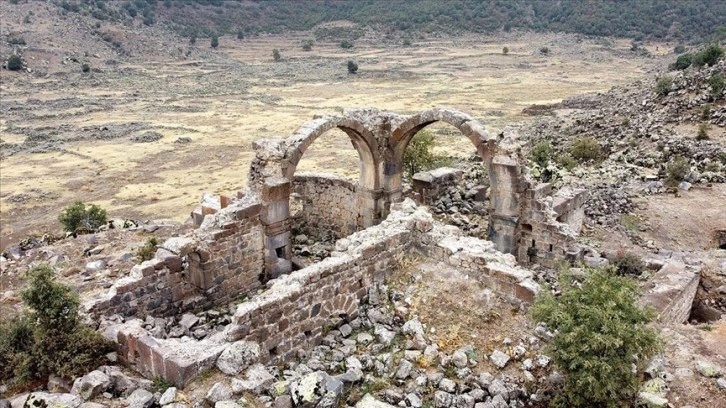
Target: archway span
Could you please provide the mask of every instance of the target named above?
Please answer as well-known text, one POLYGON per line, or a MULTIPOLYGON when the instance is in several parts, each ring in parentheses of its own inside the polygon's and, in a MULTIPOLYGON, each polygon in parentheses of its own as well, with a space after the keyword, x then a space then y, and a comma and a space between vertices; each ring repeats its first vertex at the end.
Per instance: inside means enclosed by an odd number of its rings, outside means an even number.
POLYGON ((401 123, 391 134, 390 145, 393 151, 393 161, 397 163, 402 162, 405 151, 413 137, 421 130, 430 124, 441 121, 450 124, 456 128, 471 141, 487 167, 490 165, 496 144, 496 139, 489 136, 488 132, 484 128, 479 122, 470 116, 460 111, 453 109, 444 109, 438 108, 422 112, 412 116, 401 123))
POLYGON ((380 170, 382 166, 382 160, 374 134, 362 124, 354 119, 346 117, 325 117, 310 121, 302 125, 295 134, 286 140, 285 158, 288 163, 284 173, 286 178, 292 181, 297 167, 305 152, 315 140, 328 131, 337 128, 347 134, 359 156, 359 165, 360 173, 359 186, 371 191, 380 189, 380 170))

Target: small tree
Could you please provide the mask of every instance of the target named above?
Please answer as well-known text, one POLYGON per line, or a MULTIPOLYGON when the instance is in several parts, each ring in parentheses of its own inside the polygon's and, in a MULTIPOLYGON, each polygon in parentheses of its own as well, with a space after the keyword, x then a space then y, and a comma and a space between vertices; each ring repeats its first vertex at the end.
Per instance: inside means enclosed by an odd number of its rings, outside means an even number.
POLYGON ((541 167, 546 167, 551 157, 552 153, 552 148, 549 142, 543 140, 536 145, 532 150, 530 155, 530 159, 541 167))
POLYGON ((191 45, 195 45, 196 41, 196 35, 192 35, 191 37, 190 35, 190 39, 189 41, 191 45))
POLYGON ((238 40, 244 39, 244 31, 241 29, 239 29, 237 33, 237 39, 240 39, 238 40))
POLYGON ((84 73, 88 73, 90 70, 90 65, 87 63, 83 63, 81 66, 82 72, 84 73))
POLYGON ((666 168, 666 182, 671 185, 675 185, 679 183, 684 180, 690 171, 690 167, 688 161, 681 156, 675 156, 666 168))
POLYGON ((620 276, 639 276, 645 268, 645 265, 641 258, 632 253, 618 253, 613 263, 615 272, 620 276))
POLYGON ((7 65, 7 69, 13 71, 18 71, 22 69, 23 67, 23 63, 22 59, 19 55, 13 54, 8 58, 7 65))
POLYGON ((409 143, 404 153, 403 164, 404 177, 410 181, 415 173, 426 171, 439 167, 450 165, 450 160, 443 156, 435 154, 433 150, 435 143, 435 139, 434 135, 426 131, 419 131, 412 139, 409 143))
POLYGON ((621 407, 636 394, 639 385, 638 378, 632 370, 633 362, 641 366, 660 349, 660 341, 655 330, 646 326, 653 319, 653 313, 639 308, 636 303, 640 296, 637 284, 633 279, 615 276, 611 270, 597 270, 587 269, 588 275, 580 282, 576 282, 568 272, 561 272, 559 282, 561 295, 556 297, 549 291, 543 291, 529 311, 534 319, 545 323, 557 333, 548 346, 552 360, 565 376, 563 391, 556 395, 553 405, 565 407, 621 407))
POLYGON ((709 139, 708 130, 708 125, 705 123, 701 123, 699 126, 698 132, 696 138, 698 140, 707 140, 709 139))
POLYGON ((674 46, 674 53, 677 54, 682 54, 686 51, 686 47, 683 45, 679 45, 681 44, 674 46))
POLYGON ((309 39, 308 39, 303 42, 302 47, 303 51, 311 51, 314 43, 313 40, 309 39))
POLYGON ((693 64, 699 67, 706 65, 713 66, 724 54, 724 50, 717 44, 712 44, 707 47, 696 54, 693 59, 693 64))
POLYGON ((211 39, 211 47, 216 49, 219 45, 219 40, 218 36, 214 35, 211 39))
POLYGON ((275 62, 279 62, 281 60, 281 56, 279 50, 277 49, 273 49, 272 54, 273 54, 273 58, 275 62))
POLYGON ((509 48, 506 46, 504 46, 502 50, 502 52, 505 56, 506 55, 509 53, 509 48))
POLYGON ((352 41, 348 40, 342 40, 340 44, 340 47, 344 49, 350 49, 354 47, 354 43, 352 41))
POLYGON ((581 137, 573 142, 570 153, 574 159, 580 162, 584 162, 598 159, 600 154, 600 146, 597 140, 591 137, 581 137))
POLYGON ((347 65, 348 73, 352 74, 356 74, 358 70, 358 64, 352 60, 348 60, 347 65))
POLYGON ((719 99, 722 95, 725 86, 724 77, 718 73, 711 76, 708 81, 709 85, 711 89, 711 95, 713 99, 719 99))
POLYGON ((658 80, 656 84, 655 89, 656 94, 660 96, 664 96, 668 94, 671 90, 673 82, 670 77, 666 75, 662 77, 658 80))
POLYGON ((692 64, 693 60, 693 54, 687 53, 682 55, 678 56, 677 61, 668 67, 672 70, 684 70, 692 64))
POLYGON ((65 208, 59 217, 60 222, 62 223, 65 231, 70 232, 76 232, 81 229, 85 229, 89 231, 94 231, 107 222, 107 214, 105 210, 93 204, 87 209, 85 204, 81 201, 76 201, 75 203, 65 208))
POLYGON ((549 48, 545 46, 540 48, 539 51, 542 55, 548 55, 550 53, 550 49, 549 48))

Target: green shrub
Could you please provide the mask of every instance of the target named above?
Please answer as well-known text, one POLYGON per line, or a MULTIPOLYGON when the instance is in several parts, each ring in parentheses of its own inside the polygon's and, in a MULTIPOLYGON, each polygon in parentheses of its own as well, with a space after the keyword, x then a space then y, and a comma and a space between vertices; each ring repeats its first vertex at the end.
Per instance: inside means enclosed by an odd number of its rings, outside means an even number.
POLYGON ((348 73, 352 74, 356 74, 358 70, 358 64, 352 60, 348 60, 347 65, 347 67, 348 73))
POLYGON ((556 160, 559 165, 570 171, 575 167, 577 163, 573 157, 569 155, 561 155, 556 160))
POLYGON ((671 64, 669 68, 672 70, 684 70, 692 64, 693 60, 693 55, 689 53, 678 56, 678 57, 673 64, 671 64))
POLYGON ((506 46, 504 46, 502 50, 502 52, 505 56, 506 55, 509 53, 509 48, 506 46))
POLYGON ((543 55, 548 55, 550 53, 550 49, 547 47, 541 47, 539 50, 539 52, 543 55))
POLYGON ((139 263, 148 260, 152 259, 155 255, 157 249, 158 241, 157 237, 151 237, 147 239, 144 245, 137 249, 136 254, 139 263))
POLYGON ((281 61, 281 55, 278 49, 273 49, 273 51, 272 52, 274 61, 277 62, 281 61))
POLYGON ((620 276, 639 276, 645 268, 645 265, 641 258, 632 253, 619 253, 613 262, 613 266, 616 273, 620 276))
POLYGON ((699 129, 696 138, 696 140, 707 140, 709 139, 708 130, 708 126, 706 123, 702 123, 699 125, 699 129))
POLYGON ((665 96, 670 92, 673 82, 670 77, 666 75, 660 78, 657 82, 655 87, 655 91, 657 95, 661 96, 665 96))
POLYGON ((86 373, 104 362, 103 356, 113 349, 113 345, 98 333, 81 324, 78 314, 79 300, 76 293, 67 286, 55 282, 53 270, 47 264, 35 267, 28 272, 28 288, 20 295, 27 309, 20 317, 0 323, 0 381, 19 389, 33 381, 45 382, 51 373, 64 378, 71 378, 86 373))
POLYGON ((667 165, 666 172, 666 180, 668 184, 674 185, 684 180, 690 171, 690 167, 688 161, 681 156, 677 156, 667 165))
POLYGON ((22 59, 19 55, 13 54, 8 58, 7 63, 7 69, 13 71, 17 71, 22 70, 23 67, 23 63, 22 59))
POLYGON ((653 317, 653 312, 641 309, 636 305, 640 295, 637 284, 633 279, 615 276, 611 270, 597 270, 587 269, 587 275, 580 284, 573 281, 572 275, 566 272, 560 273, 559 286, 562 294, 556 297, 549 291, 543 291, 529 311, 535 320, 546 323, 550 329, 557 333, 547 346, 549 354, 557 367, 565 376, 562 392, 556 394, 552 406, 569 407, 616 407, 629 406, 639 386, 638 377, 632 370, 633 362, 641 366, 660 349, 660 341, 655 330, 647 326, 653 317))
POLYGON ((713 44, 700 51, 694 56, 693 60, 693 64, 699 67, 706 65, 712 66, 724 55, 724 51, 718 44, 713 44))
POLYGON ((719 99, 722 95, 725 86, 724 79, 722 75, 717 73, 710 77, 708 82, 711 88, 711 96, 715 99, 719 99))
POLYGON ((546 167, 551 157, 552 153, 552 147, 548 141, 540 141, 532 150, 530 156, 530 160, 537 164, 541 167, 546 167))
POLYGON ((340 47, 344 49, 350 49, 354 47, 354 43, 352 41, 348 40, 342 40, 340 44, 340 47))
POLYGON ((216 49, 219 45, 219 40, 218 36, 215 35, 211 37, 211 47, 216 49))
POLYGON ((410 46, 412 45, 412 41, 410 39, 406 38, 405 40, 404 38, 402 45, 406 47, 410 46))
POLYGON ((238 40, 244 39, 244 31, 241 29, 239 29, 237 33, 237 39, 240 39, 238 40))
POLYGON ((683 45, 678 45, 674 47, 674 53, 677 54, 682 54, 686 51, 686 47, 683 45))
POLYGON ((26 45, 26 41, 21 37, 17 38, 14 37, 7 40, 10 45, 26 45))
POLYGON ((584 162, 598 159, 600 154, 600 146, 597 140, 591 137, 581 137, 574 141, 571 147, 570 152, 572 157, 579 162, 584 162))
POLYGON ((711 106, 710 104, 706 104, 702 106, 701 110, 701 114, 700 116, 702 120, 707 120, 710 118, 711 112, 711 106))
POLYGON ((195 45, 196 41, 196 37, 197 36, 193 35, 191 36, 189 41, 190 45, 195 45))
POLYGON ((405 179, 410 181, 415 173, 451 165, 451 160, 447 157, 435 154, 433 150, 435 143, 435 139, 434 135, 426 131, 420 131, 410 141, 404 153, 403 164, 403 170, 405 179))
POLYGON ((81 66, 82 72, 87 73, 90 71, 90 65, 87 63, 83 63, 81 66))
POLYGON ((63 223, 64 231, 71 232, 76 232, 82 229, 90 231, 95 231, 107 222, 107 214, 105 210, 93 204, 87 209, 85 204, 81 201, 76 201, 75 203, 65 208, 59 217, 60 222, 63 223))

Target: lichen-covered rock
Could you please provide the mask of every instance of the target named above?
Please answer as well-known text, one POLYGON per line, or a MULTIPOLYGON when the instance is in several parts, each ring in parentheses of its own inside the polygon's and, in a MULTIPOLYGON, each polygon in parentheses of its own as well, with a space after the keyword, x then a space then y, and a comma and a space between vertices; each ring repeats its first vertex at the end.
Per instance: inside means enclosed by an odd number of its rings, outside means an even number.
POLYGON ((216 365, 219 370, 228 375, 236 375, 247 368, 251 365, 258 362, 260 358, 261 352, 259 344, 253 342, 243 341, 237 341, 226 348, 221 354, 217 360, 216 365))

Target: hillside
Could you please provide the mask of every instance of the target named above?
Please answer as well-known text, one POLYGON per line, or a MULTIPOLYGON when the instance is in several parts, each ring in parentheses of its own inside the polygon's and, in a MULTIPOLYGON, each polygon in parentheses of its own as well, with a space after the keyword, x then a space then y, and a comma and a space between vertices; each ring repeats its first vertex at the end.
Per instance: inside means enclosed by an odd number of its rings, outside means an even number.
MULTIPOLYGON (((364 0, 357 1, 165 0, 130 0, 126 1, 80 0, 53 0, 62 9, 62 13, 88 15, 100 22, 113 21, 136 27, 157 25, 168 26, 186 37, 232 34, 244 35, 309 30, 322 24, 344 20, 365 28, 372 28, 396 37, 414 36, 416 32, 465 33, 489 33, 514 29, 541 31, 557 31, 597 36, 619 36, 638 40, 651 39, 678 41, 704 40, 719 27, 726 24, 726 2, 705 0, 629 0, 614 2, 560 0, 556 2, 533 0, 489 1, 453 0, 443 2, 434 0, 410 1, 364 0)), ((333 30, 333 34, 342 37, 356 37, 356 30, 333 30)), ((315 34, 320 37, 332 34, 330 30, 324 28, 315 34)), ((11 0, 14 5, 38 0, 11 0)))

